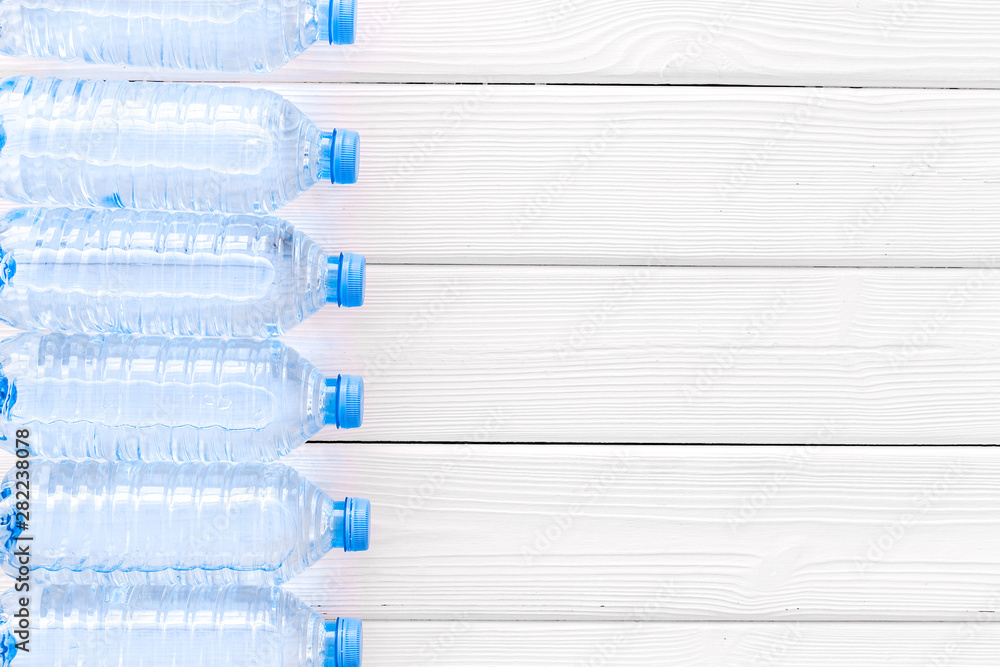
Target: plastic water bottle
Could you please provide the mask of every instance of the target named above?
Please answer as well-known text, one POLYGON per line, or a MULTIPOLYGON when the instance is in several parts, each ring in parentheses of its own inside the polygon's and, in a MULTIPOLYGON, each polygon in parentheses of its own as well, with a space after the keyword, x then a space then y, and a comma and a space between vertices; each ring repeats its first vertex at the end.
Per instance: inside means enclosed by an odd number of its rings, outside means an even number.
POLYGON ((347 130, 322 131, 279 95, 266 90, 198 84, 42 79, 22 75, 0 82, 0 197, 23 203, 152 209, 266 213, 275 210, 320 181, 355 183, 358 169, 358 134, 347 130))
POLYGON ((84 332, 109 332, 248 337, 276 336, 294 327, 329 302, 348 307, 360 306, 364 299, 365 261, 362 255, 346 253, 328 256, 313 241, 279 218, 111 209, 30 209, 15 209, 0 220, 0 320, 18 328, 84 332))
POLYGON ((17 468, 11 470, 0 485, 0 562, 7 573, 18 573, 17 546, 30 537, 32 581, 49 583, 265 585, 279 584, 300 573, 333 548, 356 552, 369 548, 369 501, 357 498, 334 500, 290 467, 279 464, 87 462, 31 460, 30 467, 30 511, 27 517, 19 508, 17 468))
POLYGON ((29 595, 11 590, 0 597, 0 666, 9 667, 360 667, 362 654, 362 624, 357 618, 343 618, 327 621, 295 597, 277 587, 222 586, 174 587, 152 586, 121 587, 52 585, 34 587, 29 595), (27 618, 28 628, 22 628, 21 618, 27 618))
POLYGON ((355 36, 355 0, 61 0, 50 2, 35 0, 4 0, 0 5, 0 54, 150 67, 182 68, 202 71, 267 72, 288 62, 314 43, 352 44, 355 36))
POLYGON ((18 428, 31 431, 33 454, 48 458, 174 461, 270 461, 292 450, 327 425, 353 429, 362 423, 364 388, 360 377, 345 375, 327 378, 290 348, 275 340, 177 338, 153 336, 100 336, 24 333, 0 342, 0 443, 10 450, 18 428))

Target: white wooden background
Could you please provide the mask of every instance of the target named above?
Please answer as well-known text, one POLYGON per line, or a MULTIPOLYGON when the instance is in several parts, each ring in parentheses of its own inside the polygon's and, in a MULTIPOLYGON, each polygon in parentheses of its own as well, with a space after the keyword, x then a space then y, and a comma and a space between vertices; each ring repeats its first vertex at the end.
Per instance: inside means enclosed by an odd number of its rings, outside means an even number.
MULTIPOLYGON (((280 212, 328 248, 364 252, 370 260, 368 302, 363 309, 323 311, 286 339, 325 371, 363 373, 368 387, 365 428, 326 433, 288 459, 331 493, 368 496, 374 503, 373 547, 368 553, 332 555, 288 586, 328 616, 357 615, 366 620, 366 666, 415 665, 939 666, 996 667, 1000 654, 1000 449, 1000 416, 1000 7, 985 0, 462 0, 360 0, 358 43, 347 49, 318 46, 275 74, 252 82, 279 90, 323 126, 357 128, 363 135, 362 181, 354 187, 317 187, 280 212)), ((0 59, 0 72, 165 79, 193 77, 169 72, 0 59)))

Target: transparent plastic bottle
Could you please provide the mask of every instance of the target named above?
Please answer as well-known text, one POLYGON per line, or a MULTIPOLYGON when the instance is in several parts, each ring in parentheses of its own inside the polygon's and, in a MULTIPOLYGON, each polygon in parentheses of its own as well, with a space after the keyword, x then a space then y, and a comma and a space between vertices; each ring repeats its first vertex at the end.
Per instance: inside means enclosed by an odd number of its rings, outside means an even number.
POLYGON ((18 512, 17 468, 11 470, 0 485, 0 533, 3 542, 2 567, 9 575, 18 573, 17 546, 30 537, 32 582, 101 584, 270 585, 283 583, 319 560, 330 550, 363 551, 369 547, 369 501, 353 497, 335 501, 292 468, 279 464, 95 462, 47 461, 38 459, 30 461, 30 516, 18 512))
POLYGON ((148 67, 180 68, 199 71, 266 72, 282 66, 314 43, 353 44, 355 33, 355 0, 4 0, 0 5, 0 54, 148 67))
POLYGON ((11 449, 17 428, 28 428, 32 434, 33 455, 48 458, 167 461, 271 461, 294 449, 327 425, 353 429, 362 423, 364 388, 360 377, 345 375, 328 378, 278 340, 265 340, 144 336, 100 336, 24 333, 0 342, 0 445, 11 449))
POLYGON ((29 208, 12 210, 0 220, 0 320, 18 328, 84 332, 110 332, 245 337, 277 336, 296 326, 329 302, 348 307, 360 306, 364 301, 365 257, 349 253, 328 256, 313 241, 281 219, 269 217, 108 209, 29 208))
POLYGON ((0 597, 0 666, 9 667, 360 667, 362 655, 362 625, 358 619, 344 618, 327 621, 295 597, 277 587, 227 586, 166 587, 160 586, 113 587, 74 585, 33 586, 30 596, 10 590, 0 597), (28 628, 21 628, 22 618, 28 618, 28 628))
POLYGON ((267 213, 279 208, 319 181, 355 183, 358 165, 358 134, 344 129, 325 133, 282 97, 267 90, 199 84, 43 79, 20 75, 0 82, 0 197, 24 203, 122 208, 267 213))

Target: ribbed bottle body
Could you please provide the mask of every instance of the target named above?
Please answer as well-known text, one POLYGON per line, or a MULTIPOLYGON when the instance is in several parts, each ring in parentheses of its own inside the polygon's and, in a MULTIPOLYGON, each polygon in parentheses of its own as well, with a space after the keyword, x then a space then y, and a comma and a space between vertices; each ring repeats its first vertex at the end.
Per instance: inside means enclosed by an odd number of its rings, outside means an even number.
POLYGON ((42 79, 20 75, 0 82, 0 118, 3 146, 0 150, 0 196, 16 202, 94 207, 265 213, 275 210, 315 183, 320 169, 320 131, 292 105, 274 92, 250 88, 176 83, 42 79))
POLYGON ((82 332, 109 332, 242 337, 277 336, 305 320, 327 303, 327 256, 313 241, 284 221, 273 217, 102 209, 28 208, 11 211, 0 222, 0 320, 18 328, 82 332))
POLYGON ((25 333, 0 342, 0 418, 8 449, 13 445, 16 428, 29 428, 34 455, 48 458, 167 461, 270 461, 303 443, 321 429, 325 377, 293 350, 275 340, 25 333))
POLYGON ((22 532, 16 522, 15 470, 9 473, 0 489, 0 524, 6 532, 2 565, 7 572, 16 572, 15 537, 30 535, 32 579, 37 583, 270 585, 283 582, 315 562, 334 545, 336 535, 343 534, 344 500, 336 503, 289 467, 278 464, 75 462, 38 461, 31 462, 31 515, 27 529, 22 532))
POLYGON ((323 667, 325 633, 323 619, 296 598, 278 588, 234 586, 173 587, 143 586, 125 588, 75 585, 33 586, 27 609, 31 618, 27 643, 17 650, 21 594, 10 590, 0 598, 0 652, 6 652, 2 667, 192 667, 200 665, 226 667, 323 667))
POLYGON ((318 40, 321 23, 329 20, 315 0, 4 0, 0 5, 0 54, 148 67, 181 68, 200 71, 264 72, 280 67, 318 40))

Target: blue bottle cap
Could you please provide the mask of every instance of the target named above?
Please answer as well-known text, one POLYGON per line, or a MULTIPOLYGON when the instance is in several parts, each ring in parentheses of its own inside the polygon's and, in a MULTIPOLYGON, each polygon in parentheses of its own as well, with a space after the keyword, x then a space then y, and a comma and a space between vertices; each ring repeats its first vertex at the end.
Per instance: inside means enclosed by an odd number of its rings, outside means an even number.
POLYGON ((16 272, 16 262, 13 254, 5 252, 0 247, 0 292, 12 279, 16 272))
POLYGON ((345 45, 354 43, 356 27, 356 0, 330 0, 329 19, 329 40, 331 44, 345 45))
POLYGON ((361 620, 353 618, 339 618, 334 621, 325 622, 326 638, 326 649, 323 667, 361 667, 363 637, 361 620))
POLYGON ((357 307, 362 305, 364 301, 366 278, 366 261, 363 255, 351 253, 341 253, 338 258, 328 257, 327 288, 327 303, 336 303, 342 307, 357 307))
POLYGON ((324 423, 328 425, 334 425, 338 428, 345 429, 360 427, 363 421, 364 403, 364 383, 362 377, 351 375, 338 375, 338 378, 325 378, 325 396, 321 411, 324 423))
POLYGON ((347 497, 345 501, 344 534, 344 552, 357 551, 366 551, 369 547, 370 517, 370 501, 362 498, 347 497))
POLYGON ((0 418, 6 419, 10 419, 10 413, 17 401, 17 386, 2 373, 2 367, 0 367, 0 418))
POLYGON ((359 167, 359 149, 360 137, 356 131, 336 129, 334 133, 333 145, 331 153, 331 181, 335 184, 352 184, 357 183, 359 167))

